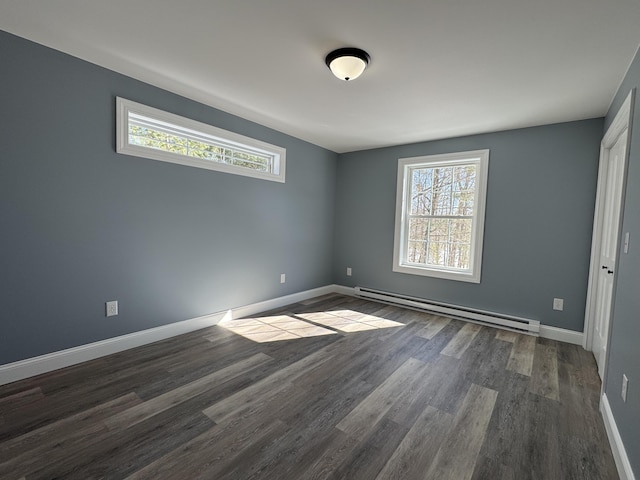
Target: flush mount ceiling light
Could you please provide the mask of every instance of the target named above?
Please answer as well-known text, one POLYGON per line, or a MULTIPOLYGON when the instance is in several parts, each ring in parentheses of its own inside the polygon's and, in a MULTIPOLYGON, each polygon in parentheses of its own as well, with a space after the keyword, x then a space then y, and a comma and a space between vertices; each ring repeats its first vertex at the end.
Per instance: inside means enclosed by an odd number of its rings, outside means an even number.
POLYGON ((370 62, 370 57, 368 53, 358 48, 340 48, 329 53, 324 60, 326 64, 337 78, 347 81, 352 80, 360 76, 370 62))

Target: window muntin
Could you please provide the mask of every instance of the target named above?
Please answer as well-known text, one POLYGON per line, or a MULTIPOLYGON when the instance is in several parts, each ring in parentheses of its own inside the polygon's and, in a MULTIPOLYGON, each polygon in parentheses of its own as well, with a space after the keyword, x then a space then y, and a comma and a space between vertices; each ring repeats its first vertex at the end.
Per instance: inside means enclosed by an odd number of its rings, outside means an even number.
POLYGON ((285 182, 285 149, 160 110, 117 97, 117 152, 121 153, 175 163, 282 182, 285 182))
POLYGON ((393 271, 452 279, 479 283, 480 278, 486 178, 488 162, 488 150, 400 159, 398 170, 398 183, 393 271))

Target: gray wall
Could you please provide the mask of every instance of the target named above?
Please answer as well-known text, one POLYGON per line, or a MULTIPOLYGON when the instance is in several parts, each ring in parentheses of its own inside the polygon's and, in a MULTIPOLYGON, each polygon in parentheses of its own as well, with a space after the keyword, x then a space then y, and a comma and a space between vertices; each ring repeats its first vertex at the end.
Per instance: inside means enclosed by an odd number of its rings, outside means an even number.
MULTIPOLYGON (((628 173, 624 207, 622 232, 630 232, 630 245, 628 254, 624 254, 621 245, 617 271, 617 282, 611 331, 605 390, 629 458, 636 477, 640 476, 640 347, 638 343, 640 339, 640 152, 640 99, 636 90, 635 107, 633 111, 629 156, 628 173), (623 402, 621 396, 622 374, 629 378, 627 402, 623 402)), ((605 128, 609 126, 631 89, 640 88, 640 53, 638 53, 616 95, 605 121, 605 128)))
POLYGON ((0 365, 14 361, 227 309, 332 283, 334 197, 337 154, 0 31, 0 255, 0 365), (115 154, 115 96, 120 96, 287 148, 287 178, 284 184, 115 154), (120 316, 106 319, 103 302, 115 299, 120 301, 120 316), (287 284, 279 284, 280 273, 287 273, 287 284))
POLYGON ((583 329, 599 148, 603 119, 583 121, 357 152, 341 155, 338 164, 334 273, 336 283, 354 286, 365 286, 470 307, 539 320, 543 324, 579 331, 583 329), (474 284, 392 272, 397 162, 398 158, 486 148, 490 151, 483 262, 481 284, 474 284), (553 297, 565 298, 564 312, 552 311, 553 297), (353 277, 346 277, 346 266, 353 267, 353 277))

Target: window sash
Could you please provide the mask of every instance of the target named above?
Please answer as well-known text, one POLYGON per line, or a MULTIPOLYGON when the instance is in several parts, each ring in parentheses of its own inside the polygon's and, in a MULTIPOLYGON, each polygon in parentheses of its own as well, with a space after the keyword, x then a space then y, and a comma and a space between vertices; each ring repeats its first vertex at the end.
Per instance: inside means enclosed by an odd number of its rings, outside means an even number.
POLYGON ((285 182, 286 149, 199 122, 117 97, 117 152, 121 153, 194 167, 220 171, 281 182, 285 182))
POLYGON ((446 239, 432 240, 432 227, 439 228, 437 220, 470 219, 473 225, 474 200, 467 205, 469 199, 463 200, 464 192, 475 200, 475 192, 476 162, 452 164, 416 164, 407 168, 405 187, 407 191, 406 212, 404 255, 403 261, 407 264, 427 268, 436 268, 454 271, 468 272, 471 268, 472 240, 471 235, 466 242, 452 242, 451 222, 446 222, 446 239), (412 238, 412 224, 414 219, 425 219, 426 230, 423 238, 412 238), (450 247, 455 244, 460 244, 460 250, 464 250, 463 245, 468 248, 469 254, 457 255, 450 247), (415 262, 416 252, 415 246, 420 243, 424 245, 424 253, 419 255, 424 261, 415 262), (431 214, 420 214, 410 213, 416 209, 431 212, 431 214), (471 215, 453 214, 461 209, 467 213, 471 211, 471 215), (449 215, 439 215, 434 212, 447 211, 449 215), (422 201, 414 201, 422 195, 422 201), (463 189, 462 182, 466 181, 463 189))

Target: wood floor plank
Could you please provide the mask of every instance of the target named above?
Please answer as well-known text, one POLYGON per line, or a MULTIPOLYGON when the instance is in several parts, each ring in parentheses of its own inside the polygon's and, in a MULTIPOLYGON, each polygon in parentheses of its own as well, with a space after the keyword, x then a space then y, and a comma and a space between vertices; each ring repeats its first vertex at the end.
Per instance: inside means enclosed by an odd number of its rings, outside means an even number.
MULTIPOLYGON (((543 479, 550 478, 586 478, 576 475, 564 475, 561 458, 565 450, 563 446, 570 440, 559 430, 560 424, 560 413, 557 408, 558 402, 542 396, 530 393, 528 397, 527 408, 529 420, 526 431, 522 432, 527 438, 528 452, 526 461, 519 465, 512 465, 516 470, 517 478, 524 478, 543 479)), ((607 478, 603 476, 594 478, 607 478)))
POLYGON ((94 379, 92 374, 88 372, 84 374, 89 378, 81 382, 80 386, 69 385, 67 388, 50 393, 45 393, 44 397, 31 402, 11 415, 6 417, 6 423, 0 429, 0 442, 19 436, 25 432, 41 428, 62 418, 70 417, 79 411, 90 409, 132 392, 146 381, 153 381, 162 377, 166 377, 166 373, 161 373, 153 370, 154 374, 142 367, 137 375, 132 373, 123 377, 116 375, 109 375, 109 381, 104 382, 99 379, 94 379), (73 398, 74 402, 69 402, 69 398, 73 398))
POLYGON ((515 342, 519 335, 518 333, 501 329, 497 329, 496 332, 496 339, 508 342, 513 343, 515 342))
POLYGON ((584 376, 580 372, 584 369, 574 364, 558 362, 558 370, 561 431, 570 437, 581 439, 596 438, 600 436, 603 423, 599 412, 600 398, 600 389, 584 382, 584 376))
POLYGON ((562 455, 559 456, 560 468, 562 478, 589 478, 590 472, 596 471, 601 472, 601 479, 618 479, 618 472, 614 465, 601 461, 607 456, 603 454, 603 447, 589 440, 588 438, 571 436, 567 437, 562 436, 567 440, 562 442, 562 455), (579 472, 576 476, 575 472, 579 472))
POLYGON ((161 478, 174 479, 194 479, 203 474, 207 478, 220 478, 216 475, 242 453, 245 449, 266 437, 283 430, 286 426, 280 421, 253 419, 249 421, 241 421, 231 420, 215 426, 197 437, 127 477, 129 479, 157 479, 161 478))
POLYGON ((408 429, 394 422, 385 416, 381 421, 377 422, 374 428, 367 433, 354 447, 334 472, 331 478, 337 478, 355 480, 374 480, 385 464, 387 459, 391 456, 407 433, 408 429))
MULTIPOLYGON (((491 466, 504 465, 526 465, 530 464, 529 449, 527 434, 529 426, 529 388, 530 378, 510 371, 504 371, 502 381, 498 388, 499 392, 494 409, 487 431, 481 454, 486 459, 491 460, 491 466)), ((487 477, 477 477, 481 479, 487 477)))
POLYGON ((275 421, 266 428, 261 431, 259 436, 254 437, 243 449, 242 456, 237 455, 221 464, 208 466, 208 468, 204 470, 194 477, 194 480, 209 480, 213 478, 224 480, 263 478, 262 473, 262 469, 266 459, 274 458, 278 458, 278 452, 281 441, 291 429, 283 422, 279 421, 275 421))
POLYGON ((321 446, 320 444, 317 450, 314 454, 303 456, 300 461, 298 474, 283 478, 298 478, 308 480, 323 480, 331 478, 335 478, 335 473, 344 461, 351 453, 358 442, 358 440, 337 429, 332 429, 321 446))
POLYGON ((428 339, 432 339, 436 335, 446 326, 451 322, 451 319, 435 315, 430 315, 427 321, 429 322, 415 335, 428 339))
POLYGON ((353 411, 337 424, 338 429, 355 438, 362 438, 375 427, 376 423, 385 415, 413 378, 422 376, 426 373, 427 365, 420 361, 415 359, 410 359, 405 362, 394 372, 377 388, 360 403, 353 411))
MULTIPOLYGON (((454 337, 458 332, 461 327, 457 327, 457 321, 451 321, 431 339, 423 343, 422 347, 418 351, 413 354, 413 357, 421 360, 427 363, 432 362, 436 362, 443 357, 458 361, 452 357, 442 356, 440 352, 454 337)), ((420 336, 417 338, 425 338, 420 336)))
POLYGON ((536 344, 536 337, 522 334, 519 334, 515 340, 512 349, 511 355, 508 362, 507 369, 527 376, 531 376, 536 344))
POLYGON ((437 371, 437 367, 428 364, 425 369, 423 375, 414 377, 404 390, 402 394, 397 398, 388 411, 387 416, 392 420, 401 425, 411 428, 429 404, 429 398, 431 397, 434 386, 437 382, 435 378, 437 371))
POLYGON ((0 398, 0 407, 5 412, 12 408, 19 407, 36 399, 39 399, 45 397, 40 387, 34 387, 32 388, 26 389, 0 398))
POLYGON ((445 437, 449 430, 453 419, 452 415, 429 406, 427 406, 417 419, 400 444, 394 452, 376 478, 380 480, 391 479, 419 479, 429 468, 434 459, 440 445, 441 439, 445 437))
POLYGON ((497 340, 494 335, 492 329, 483 326, 481 331, 477 336, 474 342, 470 347, 462 360, 459 367, 463 374, 470 382, 495 390, 500 390, 503 386, 502 380, 503 375, 496 375, 496 372, 500 372, 505 373, 513 346, 511 343, 497 340))
POLYGON ((104 424, 111 430, 130 427, 179 404, 217 385, 225 382, 273 360, 271 357, 262 353, 258 353, 244 360, 212 373, 181 387, 134 406, 118 414, 104 420, 104 424))
MULTIPOLYGON (((315 385, 310 388, 296 386, 287 396, 284 403, 278 401, 276 406, 266 405, 262 414, 281 419, 291 428, 286 435, 278 440, 278 445, 269 457, 262 458, 260 465, 255 465, 260 474, 254 478, 308 478, 308 473, 303 473, 309 464, 299 465, 303 458, 316 458, 320 448, 327 448, 328 444, 324 440, 328 437, 332 437, 331 431, 340 431, 333 427, 355 407, 359 400, 371 392, 372 387, 356 377, 344 375, 340 378, 333 376, 326 386, 315 385), (313 403, 305 402, 310 396, 319 400, 313 403), (305 404, 304 408, 296 410, 295 406, 305 404), (350 395, 343 395, 347 391, 350 395)), ((355 448, 356 442, 348 442, 355 448)))
POLYGON ((316 459, 319 449, 328 447, 327 441, 333 431, 339 431, 332 427, 342 415, 354 406, 350 399, 339 399, 339 405, 332 404, 331 408, 324 407, 319 411, 320 416, 314 418, 313 414, 297 415, 288 415, 288 411, 292 410, 291 406, 296 404, 306 396, 304 391, 297 389, 287 407, 273 412, 269 409, 265 410, 279 418, 290 427, 287 432, 278 438, 277 443, 269 445, 267 454, 260 453, 259 457, 252 458, 249 472, 244 472, 240 475, 240 469, 235 469, 236 477, 249 480, 267 478, 307 478, 303 473, 310 463, 299 464, 306 459, 316 459))
POLYGON ((203 410, 204 414, 216 422, 220 422, 231 416, 255 407, 279 395, 285 390, 291 387, 292 383, 298 378, 305 375, 311 368, 331 359, 331 355, 327 355, 327 347, 311 354, 239 392, 203 410))
POLYGON ((10 394, 0 398, 0 435, 10 438, 9 429, 5 421, 5 417, 11 418, 20 414, 21 411, 35 403, 41 404, 46 401, 45 396, 40 387, 33 387, 22 390, 22 389, 15 391, 10 394))
POLYGON ((67 455, 66 451, 72 450, 92 442, 99 442, 101 433, 107 431, 102 421, 110 416, 142 402, 133 392, 124 396, 47 425, 0 444, 0 477, 5 478, 15 477, 22 473, 28 474, 67 455))
POLYGON ((500 461, 500 459, 481 457, 478 461, 471 480, 486 480, 490 479, 509 480, 518 480, 515 473, 512 468, 504 465, 500 461))
POLYGON ((460 359, 476 336, 480 332, 481 326, 473 323, 466 323, 463 327, 441 352, 441 354, 460 359))
POLYGON ((447 356, 440 356, 437 360, 429 364, 433 371, 429 371, 428 386, 423 398, 426 404, 443 411, 454 414, 457 412, 472 382, 467 378, 468 376, 460 367, 460 360, 447 356))
POLYGON ((332 356, 331 361, 321 363, 309 369, 306 375, 296 378, 293 383, 302 388, 313 388, 317 386, 325 388, 329 385, 346 377, 350 379, 361 378, 369 378, 371 373, 379 368, 382 361, 385 361, 380 357, 371 355, 371 351, 379 342, 377 338, 371 336, 369 340, 364 335, 361 342, 352 344, 350 348, 341 349, 334 352, 331 350, 326 350, 327 354, 332 356))
POLYGON ((486 430, 490 420, 498 392, 473 384, 469 390, 463 403, 455 417, 451 429, 440 447, 432 464, 427 474, 427 478, 436 478, 440 480, 468 480, 472 477, 478 455, 484 441, 486 430))
POLYGON ((187 442, 213 425, 211 421, 198 412, 180 409, 180 412, 167 411, 146 422, 142 422, 128 429, 104 433, 98 442, 89 441, 72 450, 67 450, 67 455, 54 461, 49 461, 38 470, 28 475, 29 480, 48 480, 54 478, 73 480, 116 478, 125 478, 143 465, 154 461, 179 445, 187 442))
POLYGON ((378 344, 378 352, 373 357, 374 361, 377 365, 377 368, 368 370, 362 377, 363 380, 374 385, 379 385, 384 381, 409 359, 418 360, 423 363, 427 363, 419 359, 415 358, 415 354, 421 349, 426 340, 412 335, 406 339, 400 340, 391 344, 387 344, 387 349, 382 346, 386 344, 386 340, 382 345, 378 344))
POLYGON ((557 352, 556 347, 537 344, 535 348, 535 353, 534 362, 532 370, 530 390, 532 393, 546 397, 553 400, 559 400, 559 386, 557 360, 557 352))
POLYGON ((145 401, 182 387, 203 377, 260 353, 267 354, 253 342, 248 341, 240 343, 236 342, 221 344, 211 352, 198 352, 187 361, 177 363, 165 369, 168 374, 154 382, 149 382, 136 388, 136 393, 145 401))

